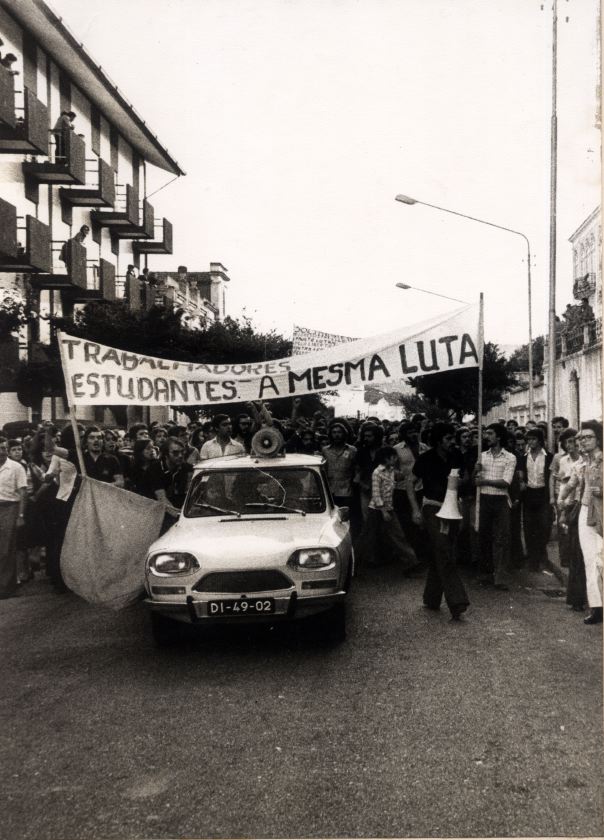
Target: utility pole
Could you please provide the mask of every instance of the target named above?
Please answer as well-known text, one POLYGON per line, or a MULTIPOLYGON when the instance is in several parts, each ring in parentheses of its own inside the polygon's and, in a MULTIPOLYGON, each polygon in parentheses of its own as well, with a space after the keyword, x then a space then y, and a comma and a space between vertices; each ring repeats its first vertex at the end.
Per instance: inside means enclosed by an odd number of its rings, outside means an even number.
POLYGON ((551 422, 555 412, 556 354, 556 215, 557 179, 557 0, 553 0, 552 61, 552 100, 551 133, 550 186, 550 236, 549 259, 549 329, 548 352, 548 385, 547 392, 548 448, 553 449, 554 440, 551 422))

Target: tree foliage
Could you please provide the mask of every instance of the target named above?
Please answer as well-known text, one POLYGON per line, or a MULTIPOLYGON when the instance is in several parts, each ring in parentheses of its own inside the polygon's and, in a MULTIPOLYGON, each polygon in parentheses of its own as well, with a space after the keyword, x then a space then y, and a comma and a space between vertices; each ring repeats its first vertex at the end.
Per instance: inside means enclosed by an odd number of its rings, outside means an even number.
MULTIPOLYGON (((478 405, 478 368, 467 368, 459 370, 439 373, 414 378, 410 380, 417 392, 438 408, 454 412, 455 416, 460 418, 465 414, 476 414, 478 405)), ((489 342, 485 343, 483 373, 483 409, 485 413, 502 402, 503 393, 515 382, 509 363, 497 345, 489 342)))
MULTIPOLYGON (((509 362, 510 370, 515 372, 528 371, 529 367, 528 360, 528 343, 518 348, 509 358, 509 362)), ((543 367, 544 358, 545 336, 539 336, 533 340, 533 371, 534 375, 541 375, 543 367)))

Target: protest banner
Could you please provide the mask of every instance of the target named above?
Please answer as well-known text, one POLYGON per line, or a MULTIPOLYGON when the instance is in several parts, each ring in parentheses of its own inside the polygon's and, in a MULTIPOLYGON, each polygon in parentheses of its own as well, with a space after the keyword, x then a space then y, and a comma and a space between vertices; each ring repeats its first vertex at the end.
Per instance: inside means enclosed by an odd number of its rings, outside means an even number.
POLYGON ((479 366, 479 342, 478 305, 467 305, 457 311, 382 335, 350 341, 311 353, 270 361, 236 364, 202 363, 175 361, 136 354, 58 332, 58 338, 70 405, 216 405, 301 395, 332 389, 387 382, 405 377, 419 376, 479 366))

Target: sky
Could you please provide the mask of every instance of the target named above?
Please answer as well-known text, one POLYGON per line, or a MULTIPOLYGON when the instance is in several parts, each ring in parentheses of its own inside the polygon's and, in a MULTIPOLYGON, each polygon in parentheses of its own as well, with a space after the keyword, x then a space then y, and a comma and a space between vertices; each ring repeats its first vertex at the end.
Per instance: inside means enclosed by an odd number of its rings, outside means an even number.
MULTIPOLYGON (((169 0, 48 0, 50 4, 127 97, 188 174, 152 198, 157 215, 166 215, 174 225, 174 255, 150 258, 154 270, 207 270, 211 261, 224 263, 230 276, 226 308, 232 316, 248 315, 259 328, 290 335, 294 324, 344 335, 369 336, 437 315, 457 306, 433 295, 395 288, 397 281, 472 302, 485 292, 485 338, 507 346, 527 342, 528 328, 526 244, 521 237, 423 206, 407 206, 393 200, 398 193, 517 230, 528 236, 533 254, 533 336, 547 331, 549 256, 552 5, 534 0, 169 0)), ((559 0, 558 88, 557 310, 572 300, 572 255, 568 237, 600 202, 600 136, 596 124, 598 70, 598 0, 559 0)), ((170 180, 170 174, 156 169, 149 180, 149 192, 170 180)))

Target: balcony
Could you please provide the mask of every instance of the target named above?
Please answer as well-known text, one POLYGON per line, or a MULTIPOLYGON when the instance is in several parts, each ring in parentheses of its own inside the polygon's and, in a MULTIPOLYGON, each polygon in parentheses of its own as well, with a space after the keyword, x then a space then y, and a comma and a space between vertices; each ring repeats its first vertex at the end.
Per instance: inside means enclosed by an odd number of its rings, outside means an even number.
MULTIPOLYGON (((173 230, 171 222, 164 218, 159 226, 162 232, 162 239, 157 239, 133 241, 133 250, 135 254, 173 254, 173 230)), ((157 223, 154 230, 158 229, 157 223)))
POLYGON ((581 300, 585 298, 589 298, 595 291, 596 287, 596 277, 595 273, 591 272, 575 278, 573 282, 573 297, 577 300, 581 300))
POLYGON ((72 225, 72 207, 114 207, 116 197, 114 170, 104 160, 96 158, 92 161, 87 161, 85 186, 81 188, 77 187, 62 187, 59 192, 62 209, 62 219, 67 224, 72 225))
POLYGON ((123 186, 119 185, 114 193, 113 210, 94 210, 91 214, 91 220, 94 225, 107 228, 116 235, 118 231, 138 225, 139 217, 139 201, 137 191, 130 185, 123 186))
POLYGON ((17 120, 15 96, 14 77, 8 69, 0 64, 0 124, 14 130, 16 127, 17 120))
POLYGON ((49 126, 48 110, 27 87, 23 88, 23 108, 15 106, 14 78, 5 69, 0 66, 0 85, 3 89, 0 94, 2 117, 0 117, 0 154, 15 154, 48 155, 49 151, 49 126), (10 81, 10 90, 7 88, 7 76, 10 81))
POLYGON ((0 198, 0 272, 27 273, 48 272, 51 268, 51 237, 50 228, 28 214, 25 219, 18 217, 16 207, 0 198))
POLYGON ((71 130, 64 130, 61 135, 61 146, 57 148, 55 136, 52 150, 53 160, 42 162, 26 162, 22 164, 25 180, 26 197, 34 203, 38 203, 39 184, 46 184, 58 185, 73 184, 84 185, 86 180, 86 149, 84 139, 71 130))
MULTIPOLYGON (((70 239, 66 243, 59 241, 52 241, 52 266, 48 273, 38 275, 32 282, 33 288, 42 289, 74 290, 81 293, 89 290, 88 277, 88 264, 86 254, 86 248, 79 242, 74 239, 70 239), (65 258, 60 258, 62 250, 65 258)), ((95 281, 91 281, 92 288, 95 281)))
POLYGON ((556 358, 561 359, 579 353, 600 347, 602 342, 601 329, 601 319, 595 318, 582 324, 574 326, 570 329, 559 332, 556 336, 556 358))
POLYGON ((106 260, 100 259, 99 267, 100 281, 100 287, 102 294, 102 298, 108 301, 115 301, 117 297, 116 280, 115 266, 106 260))
POLYGON ((142 223, 140 223, 141 213, 137 211, 137 216, 136 223, 116 228, 115 235, 118 239, 134 240, 145 239, 153 240, 155 228, 154 223, 154 210, 151 204, 145 198, 142 202, 140 209, 142 212, 142 223))

